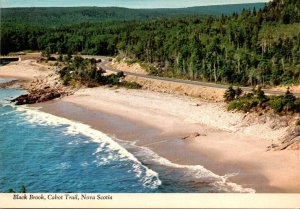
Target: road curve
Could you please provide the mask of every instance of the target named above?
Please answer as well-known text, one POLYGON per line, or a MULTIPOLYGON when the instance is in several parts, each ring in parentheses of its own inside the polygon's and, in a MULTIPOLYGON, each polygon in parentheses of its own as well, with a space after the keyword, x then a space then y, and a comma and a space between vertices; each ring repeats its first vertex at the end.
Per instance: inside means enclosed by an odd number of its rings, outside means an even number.
MULTIPOLYGON (((165 81, 176 83, 186 84, 198 86, 214 88, 219 89, 226 89, 230 86, 228 85, 217 84, 213 83, 196 81, 186 80, 177 79, 165 77, 161 77, 148 75, 144 75, 130 72, 124 72, 126 76, 127 75, 143 78, 154 80, 165 81)), ((99 65, 102 69, 111 71, 116 72, 121 72, 121 70, 115 69, 107 66, 109 58, 102 56, 97 58, 101 58, 102 62, 99 65)), ((263 90, 264 92, 269 95, 282 95, 286 92, 272 90, 264 89, 263 90)), ((252 91, 252 87, 240 87, 243 91, 247 92, 251 92, 252 91)), ((300 93, 293 94, 297 97, 300 97, 300 93)))

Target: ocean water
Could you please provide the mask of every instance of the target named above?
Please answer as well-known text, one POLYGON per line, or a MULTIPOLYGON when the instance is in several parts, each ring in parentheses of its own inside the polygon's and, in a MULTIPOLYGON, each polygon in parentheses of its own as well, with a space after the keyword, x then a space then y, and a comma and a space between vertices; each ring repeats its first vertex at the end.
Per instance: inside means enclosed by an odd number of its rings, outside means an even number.
POLYGON ((11 188, 17 190, 21 185, 25 186, 28 192, 52 192, 56 193, 67 192, 94 193, 145 193, 180 192, 255 192, 250 188, 244 188, 227 180, 230 176, 238 174, 230 174, 223 176, 219 176, 199 165, 181 165, 175 164, 159 156, 147 148, 139 147, 132 143, 125 142, 107 135, 86 125, 48 114, 31 107, 16 107, 7 100, 26 92, 16 89, 0 89, 0 192, 4 192, 11 188))

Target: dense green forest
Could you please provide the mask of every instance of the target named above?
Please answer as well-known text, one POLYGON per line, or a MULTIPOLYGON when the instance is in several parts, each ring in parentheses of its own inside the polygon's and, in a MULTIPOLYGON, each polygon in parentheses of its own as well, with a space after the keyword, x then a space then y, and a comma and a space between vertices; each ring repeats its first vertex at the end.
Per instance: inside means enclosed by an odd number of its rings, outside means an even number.
POLYGON ((192 7, 173 9, 132 9, 116 7, 75 7, 67 8, 63 7, 51 8, 48 7, 44 8, 8 8, 2 9, 2 21, 8 23, 19 23, 23 24, 52 26, 69 25, 77 24, 87 22, 93 23, 103 21, 124 21, 135 20, 158 19, 169 17, 187 16, 196 15, 201 15, 205 16, 210 15, 230 15, 235 12, 240 13, 245 8, 247 9, 255 7, 259 9, 264 7, 266 3, 249 3, 247 4, 219 5, 211 6, 192 7))
POLYGON ((20 19, 17 11, 11 14, 10 18, 3 18, 1 29, 1 53, 6 54, 11 52, 29 49, 34 50, 46 50, 52 53, 76 53, 102 55, 117 55, 121 57, 126 57, 133 61, 143 62, 151 66, 149 72, 155 75, 185 78, 204 81, 231 83, 243 85, 275 85, 283 83, 300 83, 300 0, 274 0, 261 9, 252 8, 243 10, 229 15, 223 15, 203 17, 198 15, 186 16, 177 16, 149 19, 138 18, 130 21, 118 21, 84 22, 58 26, 51 24, 51 17, 47 24, 41 20, 41 24, 30 24, 29 20, 25 18, 20 19))

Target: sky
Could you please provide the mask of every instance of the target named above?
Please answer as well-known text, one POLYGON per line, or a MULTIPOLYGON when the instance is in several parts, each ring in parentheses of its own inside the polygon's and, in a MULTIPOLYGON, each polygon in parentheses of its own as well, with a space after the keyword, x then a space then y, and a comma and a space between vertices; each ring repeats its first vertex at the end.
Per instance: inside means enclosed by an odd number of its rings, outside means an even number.
POLYGON ((176 8, 197 6, 212 5, 232 4, 243 3, 248 3, 265 2, 268 0, 0 0, 0 5, 2 8, 11 7, 63 7, 86 6, 92 6, 105 7, 112 6, 132 8, 176 8))

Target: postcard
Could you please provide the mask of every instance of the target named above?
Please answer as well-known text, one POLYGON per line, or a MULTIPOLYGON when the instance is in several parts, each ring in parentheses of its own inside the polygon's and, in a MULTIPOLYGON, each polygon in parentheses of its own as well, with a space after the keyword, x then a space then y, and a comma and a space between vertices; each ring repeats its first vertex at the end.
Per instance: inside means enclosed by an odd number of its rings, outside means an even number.
POLYGON ((173 1, 143 0, 100 0, 74 1, 3 0, 1 4, 0 103, 0 208, 179 208, 300 208, 300 200, 300 5, 298 0, 275 0, 271 1, 237 0, 210 1, 204 0, 173 1))

